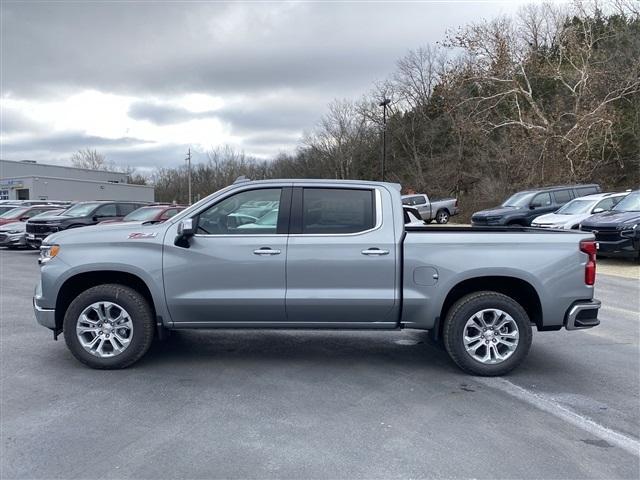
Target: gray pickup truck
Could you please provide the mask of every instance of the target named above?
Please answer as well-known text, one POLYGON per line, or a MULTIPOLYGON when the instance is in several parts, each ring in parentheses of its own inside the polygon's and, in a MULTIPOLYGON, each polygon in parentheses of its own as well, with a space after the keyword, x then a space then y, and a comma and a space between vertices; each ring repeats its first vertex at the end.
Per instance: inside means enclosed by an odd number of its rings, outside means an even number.
POLYGON ((211 328, 350 329, 393 330, 404 328, 427 330, 433 341, 442 343, 455 363, 468 372, 481 375, 502 375, 522 362, 530 349, 533 326, 540 331, 596 327, 600 302, 593 299, 596 247, 592 233, 493 227, 404 227, 400 185, 374 182, 301 180, 239 181, 209 196, 162 224, 126 223, 88 227, 53 234, 46 238, 40 253, 41 275, 33 300, 37 322, 54 331, 54 337, 63 332, 67 346, 77 359, 93 368, 110 369, 130 366, 144 355, 155 338, 162 338, 169 330, 211 328))
POLYGON ((431 199, 425 194, 414 194, 412 195, 406 195, 402 196, 402 201, 403 205, 415 208, 419 213, 422 219, 428 223, 434 220, 439 224, 444 224, 448 223, 451 217, 459 213, 457 198, 431 199))

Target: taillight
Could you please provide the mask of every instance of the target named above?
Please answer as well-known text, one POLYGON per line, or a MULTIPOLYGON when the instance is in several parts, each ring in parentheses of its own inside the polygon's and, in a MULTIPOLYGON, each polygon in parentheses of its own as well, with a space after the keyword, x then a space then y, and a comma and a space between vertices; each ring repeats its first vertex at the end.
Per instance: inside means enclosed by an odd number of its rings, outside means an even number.
POLYGON ((585 266, 585 285, 594 285, 596 276, 596 258, 597 248, 595 240, 582 240, 580 243, 580 251, 588 255, 588 260, 585 266))

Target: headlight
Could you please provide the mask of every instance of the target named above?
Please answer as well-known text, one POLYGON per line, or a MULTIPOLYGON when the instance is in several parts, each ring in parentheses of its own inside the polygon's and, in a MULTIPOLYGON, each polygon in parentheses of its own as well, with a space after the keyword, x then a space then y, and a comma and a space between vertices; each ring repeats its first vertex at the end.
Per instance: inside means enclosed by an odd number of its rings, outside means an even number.
POLYGON ((20 230, 10 230, 3 233, 12 234, 19 234, 24 232, 20 230))
POLYGON ((52 245, 45 245, 41 246, 40 251, 39 263, 42 264, 46 263, 52 259, 58 254, 60 250, 60 246, 56 244, 52 245))

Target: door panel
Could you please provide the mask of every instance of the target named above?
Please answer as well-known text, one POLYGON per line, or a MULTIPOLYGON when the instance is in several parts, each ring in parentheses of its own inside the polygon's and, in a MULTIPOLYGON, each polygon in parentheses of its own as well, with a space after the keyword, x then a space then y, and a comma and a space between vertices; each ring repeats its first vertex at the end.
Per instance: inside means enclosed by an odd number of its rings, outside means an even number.
MULTIPOLYGON (((330 225, 339 230, 349 229, 339 223, 350 221, 348 217, 353 217, 356 223, 360 221, 356 209, 347 199, 329 195, 325 201, 316 202, 315 206, 305 205, 300 190, 296 189, 292 210, 292 223, 288 246, 286 307, 288 321, 299 323, 332 323, 347 327, 351 324, 372 324, 389 321, 389 326, 395 326, 396 318, 394 314, 396 299, 395 281, 396 251, 392 217, 383 224, 381 214, 383 199, 380 192, 376 191, 372 200, 376 208, 372 226, 365 231, 342 234, 316 234, 294 233, 299 226, 312 225, 311 230, 320 231, 330 225), (317 207, 322 208, 324 218, 305 221, 304 216, 318 216, 317 207), (300 225, 294 225, 297 218, 296 209, 300 212, 300 225)), ((390 202, 386 211, 392 211, 390 202)))
POLYGON ((168 233, 165 239, 164 266, 165 292, 169 311, 175 326, 212 326, 230 323, 234 325, 268 322, 281 322, 286 320, 285 301, 285 269, 287 254, 287 241, 286 228, 288 220, 291 192, 288 188, 245 189, 221 199, 197 215, 198 233, 189 242, 189 249, 174 245, 175 234, 168 233), (240 224, 237 220, 241 217, 252 221, 240 224))

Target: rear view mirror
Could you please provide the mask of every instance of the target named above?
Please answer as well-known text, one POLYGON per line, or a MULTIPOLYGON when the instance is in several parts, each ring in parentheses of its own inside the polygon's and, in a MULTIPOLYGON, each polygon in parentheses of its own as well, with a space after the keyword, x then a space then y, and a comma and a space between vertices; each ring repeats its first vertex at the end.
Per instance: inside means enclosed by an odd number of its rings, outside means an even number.
POLYGON ((605 211, 603 208, 596 208, 591 212, 594 214, 601 213, 605 211))
POLYGON ((23 216, 25 217, 21 217, 20 216, 19 221, 24 222, 28 220, 30 218, 27 216, 23 216))

